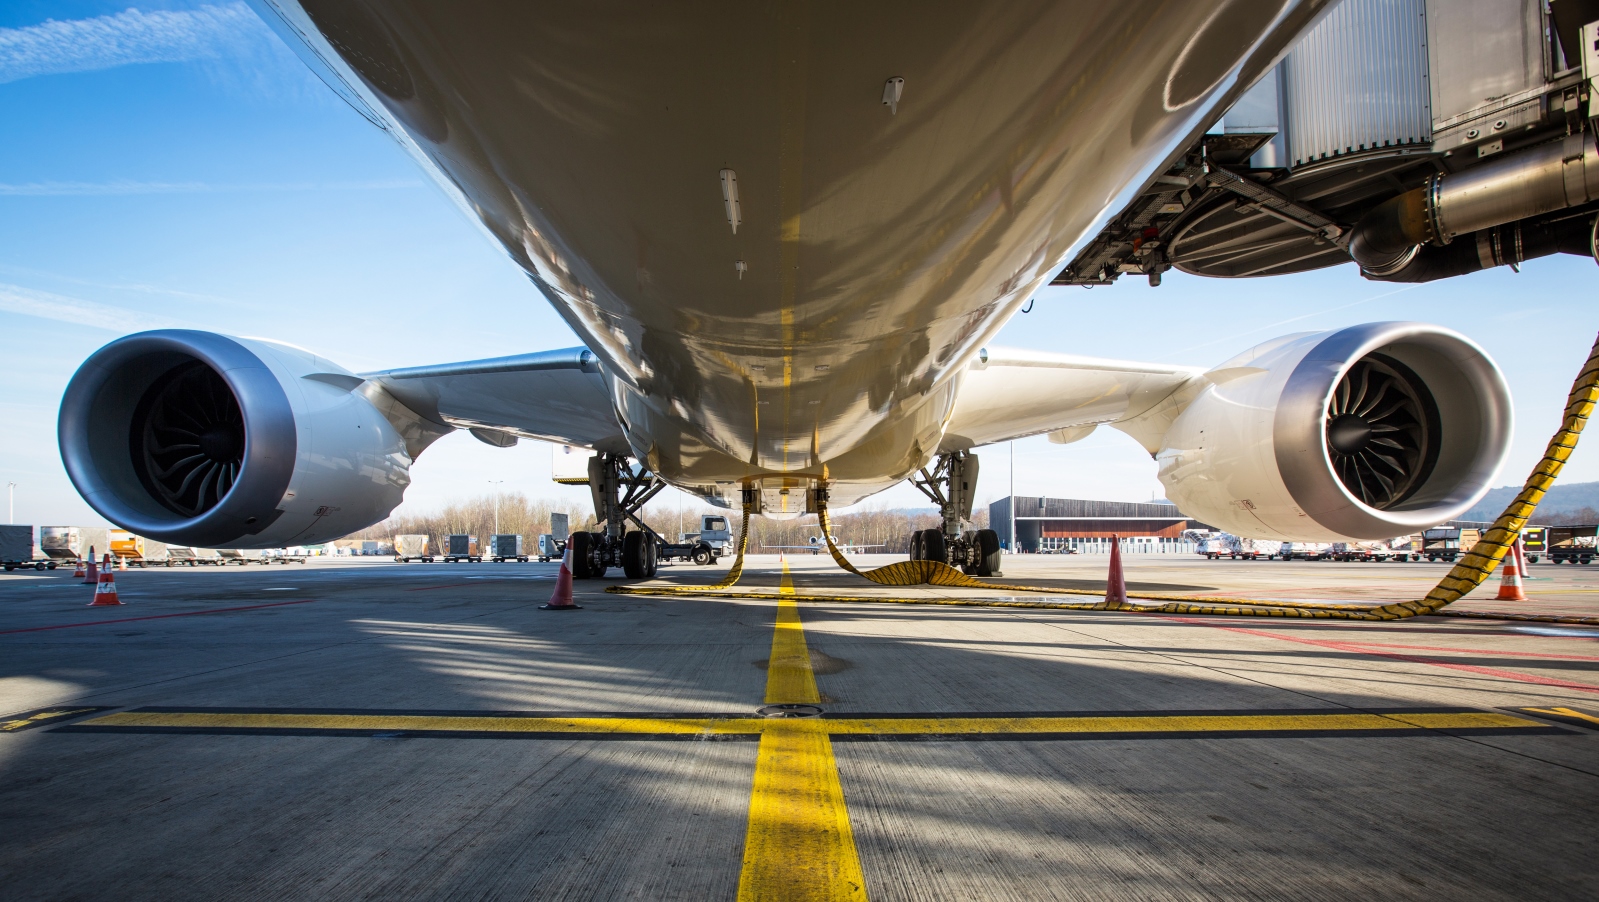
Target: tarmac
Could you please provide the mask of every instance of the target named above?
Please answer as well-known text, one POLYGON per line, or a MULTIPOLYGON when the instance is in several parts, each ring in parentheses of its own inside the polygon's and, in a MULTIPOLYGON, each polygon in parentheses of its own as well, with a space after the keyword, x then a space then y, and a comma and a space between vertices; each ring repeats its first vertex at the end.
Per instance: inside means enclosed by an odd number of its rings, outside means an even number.
MULTIPOLYGON (((86 607, 94 591, 60 572, 0 575, 0 881, 5 899, 1348 899, 1599 899, 1599 628, 1438 617, 1374 623, 806 601, 806 591, 973 599, 984 593, 877 587, 808 555, 750 557, 741 586, 771 588, 774 599, 624 597, 602 591, 620 579, 577 582, 578 611, 547 611, 556 564, 400 564, 379 560, 317 560, 305 565, 117 572, 122 607, 86 607)), ((1208 561, 1193 556, 1127 555, 1130 590, 1373 603, 1418 598, 1447 571, 1447 564, 1208 561)), ((1599 566, 1532 565, 1526 602, 1493 602, 1497 578, 1458 604, 1461 609, 1599 615, 1599 566)), ((1005 580, 1064 588, 1102 588, 1106 556, 1024 556, 1006 560, 1005 580)), ((710 583, 726 571, 723 567, 663 566, 663 582, 710 583)), ((893 559, 861 554, 862 568, 893 559)))

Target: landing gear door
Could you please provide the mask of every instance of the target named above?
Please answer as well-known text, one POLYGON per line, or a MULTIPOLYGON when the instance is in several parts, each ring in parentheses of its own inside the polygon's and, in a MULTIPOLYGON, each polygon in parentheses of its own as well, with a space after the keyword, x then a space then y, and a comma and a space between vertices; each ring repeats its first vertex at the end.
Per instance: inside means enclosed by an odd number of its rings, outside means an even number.
POLYGON ((952 504, 958 513, 960 520, 967 523, 971 520, 975 494, 979 472, 979 460, 977 455, 969 453, 961 457, 952 469, 949 488, 952 504))

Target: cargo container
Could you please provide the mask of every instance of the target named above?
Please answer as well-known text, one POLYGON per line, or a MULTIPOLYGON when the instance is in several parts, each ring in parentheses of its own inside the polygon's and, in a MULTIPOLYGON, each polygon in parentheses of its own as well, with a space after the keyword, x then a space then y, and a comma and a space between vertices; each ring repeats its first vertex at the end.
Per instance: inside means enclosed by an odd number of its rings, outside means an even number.
POLYGON ((9 572, 20 568, 40 570, 54 569, 57 565, 55 560, 36 558, 33 540, 33 527, 29 525, 0 525, 0 563, 5 571, 9 572))
POLYGON ((217 550, 187 546, 167 545, 168 566, 200 566, 220 565, 224 562, 217 550))
POLYGON ((164 543, 142 537, 123 529, 110 529, 109 534, 109 548, 114 557, 132 567, 163 565, 169 566, 168 546, 164 543))
POLYGON ((526 562, 530 559, 524 551, 524 545, 523 536, 516 534, 495 534, 490 537, 489 548, 489 555, 493 562, 517 561, 526 562))
POLYGON ((1212 560, 1221 558, 1255 560, 1269 560, 1281 553, 1284 543, 1266 540, 1246 539, 1231 534, 1218 532, 1201 536, 1196 542, 1196 552, 1212 560))
POLYGON ((252 563, 266 563, 259 551, 240 549, 218 549, 218 554, 222 565, 237 564, 241 566, 247 566, 252 563))
POLYGON ((1421 554, 1429 561, 1454 562, 1462 553, 1475 545, 1480 537, 1480 530, 1471 528, 1437 527, 1423 531, 1421 554))
POLYGON ((1551 562, 1557 564, 1564 563, 1589 565, 1596 555, 1596 537, 1599 537, 1599 525, 1575 525, 1573 526, 1554 526, 1546 527, 1546 549, 1551 562))
POLYGON ((444 553, 440 555, 443 562, 454 563, 465 561, 474 563, 481 562, 482 556, 479 546, 479 540, 477 536, 464 534, 448 534, 443 537, 444 553))
POLYGON ((106 528, 72 527, 41 527, 40 532, 40 545, 42 553, 48 558, 58 561, 74 561, 88 558, 92 550, 97 554, 108 553, 110 544, 110 530, 106 528))
POLYGON ((1333 559, 1333 543, 1307 542, 1282 542, 1280 546, 1280 558, 1285 561, 1294 560, 1328 560, 1333 559))
POLYGON ((407 562, 411 561, 432 562, 433 558, 429 551, 429 539, 428 535, 412 534, 394 536, 393 543, 396 562, 407 562))

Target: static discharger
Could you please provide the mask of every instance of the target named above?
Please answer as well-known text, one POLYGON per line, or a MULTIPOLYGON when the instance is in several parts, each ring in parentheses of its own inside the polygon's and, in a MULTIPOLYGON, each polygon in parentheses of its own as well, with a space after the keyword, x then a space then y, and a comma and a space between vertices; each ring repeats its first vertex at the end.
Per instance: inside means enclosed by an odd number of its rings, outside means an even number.
POLYGON ((891 77, 886 81, 883 92, 882 103, 890 108, 891 115, 897 115, 897 107, 902 95, 905 81, 903 77, 891 77))
MULTIPOLYGON (((737 176, 734 170, 723 168, 720 173, 721 190, 727 219, 735 236, 741 221, 741 210, 738 192, 737 176)), ((743 269, 739 269, 741 277, 743 269)))

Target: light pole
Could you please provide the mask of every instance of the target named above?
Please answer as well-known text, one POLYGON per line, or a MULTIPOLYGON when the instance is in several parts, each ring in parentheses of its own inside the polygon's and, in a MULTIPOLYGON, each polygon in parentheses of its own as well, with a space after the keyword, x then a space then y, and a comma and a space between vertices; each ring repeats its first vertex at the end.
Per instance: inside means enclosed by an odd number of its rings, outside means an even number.
POLYGON ((1008 504, 1009 521, 1008 534, 1008 542, 1010 553, 1017 553, 1017 547, 1015 508, 1016 501, 1014 479, 1014 439, 1009 444, 1010 497, 1008 504))
POLYGON ((8 524, 14 524, 14 497, 15 489, 18 484, 14 482, 8 482, 8 524))
POLYGON ((495 486, 495 493, 494 498, 495 502, 494 509, 494 532, 497 536, 500 532, 500 521, 499 517, 500 511, 500 490, 499 486, 503 484, 503 480, 488 480, 489 483, 495 486))

